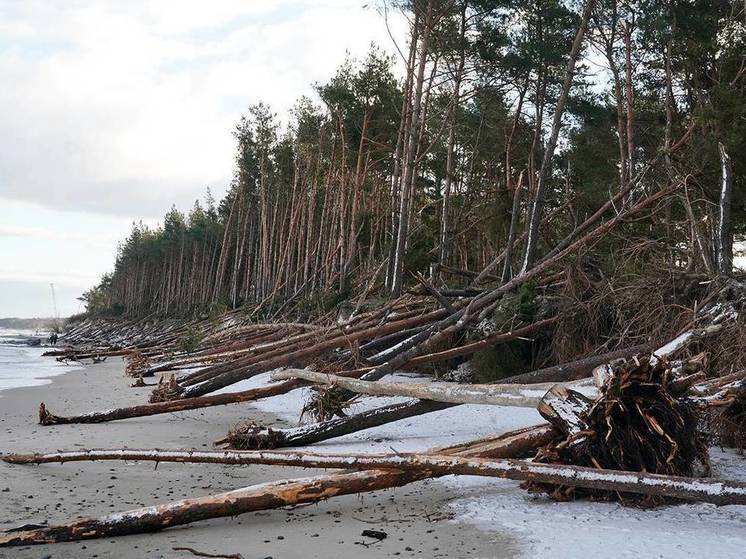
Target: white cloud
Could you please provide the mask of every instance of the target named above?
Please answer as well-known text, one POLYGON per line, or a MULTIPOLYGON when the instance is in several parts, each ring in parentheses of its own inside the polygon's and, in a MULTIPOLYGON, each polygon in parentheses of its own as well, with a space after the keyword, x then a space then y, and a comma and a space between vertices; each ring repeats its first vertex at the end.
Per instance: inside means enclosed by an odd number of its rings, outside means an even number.
POLYGON ((329 78, 347 50, 362 56, 372 40, 391 48, 382 17, 355 1, 268 0, 178 1, 165 0, 130 2, 108 0, 96 2, 27 0, 20 2, 0 0, 0 122, 0 197, 20 199, 59 207, 158 218, 173 203, 186 208, 211 185, 218 195, 230 180, 233 162, 232 129, 243 109, 261 99, 283 113, 301 94, 311 94, 310 83, 329 78))
MULTIPOLYGON (((355 0, 103 0, 0 0, 0 233, 0 316, 49 314, 48 283, 56 284, 61 313, 75 312, 80 306, 74 298, 113 268, 117 243, 128 234, 131 221, 142 219, 152 225, 173 203, 185 210, 210 186, 219 197, 232 175, 234 147, 231 132, 241 113, 251 104, 263 99, 281 114, 302 94, 312 94, 311 82, 329 79, 347 51, 363 57, 372 40, 394 52, 382 17, 355 0)), ((403 20, 393 20, 396 35, 404 36, 403 20)))

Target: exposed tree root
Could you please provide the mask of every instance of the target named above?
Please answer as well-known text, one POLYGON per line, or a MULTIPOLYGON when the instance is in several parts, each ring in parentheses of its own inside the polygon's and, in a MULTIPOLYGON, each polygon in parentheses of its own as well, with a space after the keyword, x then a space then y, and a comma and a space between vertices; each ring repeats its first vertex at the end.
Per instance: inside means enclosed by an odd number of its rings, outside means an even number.
MULTIPOLYGON (((700 412, 697 404, 675 392, 675 378, 670 368, 660 359, 652 366, 649 357, 616 363, 602 390, 602 397, 578 414, 583 423, 581 430, 567 430, 569 434, 564 440, 541 449, 536 460, 551 463, 559 463, 607 469, 690 477, 698 473, 709 474, 709 464, 706 444, 699 432, 700 412)), ((554 499, 565 500, 580 497, 590 497, 596 499, 615 499, 644 506, 657 506, 666 500, 660 496, 633 496, 616 492, 577 489, 571 486, 528 483, 527 488, 533 491, 547 491, 554 499)))

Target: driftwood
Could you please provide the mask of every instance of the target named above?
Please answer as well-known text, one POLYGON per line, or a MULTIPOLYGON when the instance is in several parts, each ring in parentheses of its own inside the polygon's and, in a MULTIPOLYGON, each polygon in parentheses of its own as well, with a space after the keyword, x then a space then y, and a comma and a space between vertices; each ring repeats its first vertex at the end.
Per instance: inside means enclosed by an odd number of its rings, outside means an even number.
MULTIPOLYGON (((85 518, 66 524, 0 535, 0 546, 16 546, 108 537, 153 531, 206 519, 323 500, 340 495, 365 492, 403 485, 420 478, 447 475, 475 475, 541 483, 558 484, 588 489, 631 493, 712 503, 718 505, 746 505, 746 483, 677 477, 550 464, 541 464, 517 460, 494 460, 433 455, 400 455, 306 456, 300 455, 287 463, 295 466, 359 469, 376 468, 374 476, 368 471, 320 476, 260 484, 212 496, 188 499, 167 504, 142 508, 95 518, 85 518)), ((271 463, 278 463, 278 456, 273 458, 271 463)))
POLYGON ((297 452, 208 452, 202 451, 105 450, 97 451, 58 453, 54 455, 32 455, 15 459, 2 458, 11 463, 40 463, 72 461, 76 459, 89 460, 144 460, 162 462, 216 463, 234 465, 256 464, 313 468, 365 470, 377 469, 424 472, 427 477, 450 475, 472 475, 565 485, 583 488, 676 498, 722 505, 746 505, 746 483, 713 479, 672 476, 554 464, 544 464, 512 459, 498 460, 432 454, 313 454, 297 452))
MULTIPOLYGON (((209 518, 231 516, 255 510, 265 510, 284 506, 318 501, 333 496, 397 487, 428 477, 425 471, 381 470, 369 470, 353 473, 342 473, 303 479, 266 483, 219 495, 188 500, 95 518, 84 519, 63 525, 35 530, 11 532, 4 536, 0 536, 0 546, 13 546, 50 543, 156 531, 167 527, 185 524, 209 518)), ((435 450, 440 455, 469 456, 486 456, 494 458, 504 458, 523 455, 546 443, 558 434, 553 428, 545 426, 508 433, 488 440, 477 441, 472 452, 468 443, 435 450)))
POLYGON ((122 408, 117 408, 93 412, 75 416, 57 416, 48 411, 44 403, 40 403, 39 414, 39 424, 44 425, 51 425, 81 423, 97 423, 141 417, 221 405, 251 401, 285 393, 293 388, 301 386, 302 383, 294 381, 281 382, 240 392, 221 394, 196 398, 165 401, 122 408))
POLYGON ((366 381, 341 377, 334 375, 297 369, 291 369, 271 374, 274 380, 300 379, 314 383, 340 387, 355 393, 379 396, 392 396, 409 397, 427 400, 460 404, 481 404, 526 407, 536 407, 541 401, 545 393, 556 384, 552 383, 534 384, 469 384, 441 382, 425 383, 366 381))
MULTIPOLYGON (((538 458, 548 462, 609 469, 689 477, 710 469, 706 444, 698 428, 702 421, 702 407, 690 398, 682 396, 673 367, 654 356, 644 356, 632 360, 615 363, 598 400, 592 402, 581 395, 565 389, 557 388, 550 391, 539 409, 543 416, 566 434, 567 439, 549 445, 540 451, 538 458)), ((563 499, 579 497, 575 485, 561 484, 556 486, 534 488, 548 491, 554 498, 563 499)), ((589 497, 628 500, 610 491, 594 492, 589 497)), ((657 506, 664 495, 645 495, 641 504, 657 506)))
POLYGON ((259 426, 252 423, 237 426, 225 437, 215 442, 219 445, 225 445, 231 448, 244 449, 278 448, 296 446, 305 446, 404 419, 452 407, 454 404, 424 400, 411 400, 401 403, 393 404, 365 411, 355 415, 339 417, 320 422, 287 429, 275 429, 259 426))
MULTIPOLYGON (((174 399, 164 398, 159 401, 146 404, 91 412, 74 416, 63 416, 52 414, 43 402, 40 406, 39 421, 42 425, 51 425, 81 423, 97 423, 142 417, 251 401, 282 394, 304 386, 306 382, 296 381, 289 381, 237 392, 208 396, 174 399)), ((422 356, 413 359, 405 368, 410 368, 429 363, 450 359, 457 356, 470 354, 482 348, 483 344, 494 345, 507 342, 535 332, 553 323, 555 319, 548 319, 508 332, 494 335, 480 341, 446 351, 422 356)), ((358 377, 371 370, 372 366, 337 374, 341 375, 358 377)), ((551 381, 551 371, 547 370, 543 377, 551 381)))

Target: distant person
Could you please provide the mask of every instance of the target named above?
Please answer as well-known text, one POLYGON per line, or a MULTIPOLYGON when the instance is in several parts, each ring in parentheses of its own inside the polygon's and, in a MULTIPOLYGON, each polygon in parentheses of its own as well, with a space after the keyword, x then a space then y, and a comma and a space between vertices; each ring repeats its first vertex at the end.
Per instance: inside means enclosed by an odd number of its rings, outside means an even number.
POLYGON ((56 345, 58 338, 58 336, 56 332, 52 332, 49 337, 49 341, 50 345, 56 345))

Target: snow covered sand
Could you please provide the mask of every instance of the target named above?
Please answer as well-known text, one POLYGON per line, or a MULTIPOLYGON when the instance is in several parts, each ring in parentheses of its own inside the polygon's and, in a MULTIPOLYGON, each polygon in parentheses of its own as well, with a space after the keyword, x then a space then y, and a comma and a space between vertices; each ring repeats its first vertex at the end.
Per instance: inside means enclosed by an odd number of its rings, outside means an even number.
MULTIPOLYGON (((450 503, 456 522, 471 524, 488 533, 512 533, 518 536, 520 555, 526 557, 546 555, 556 559, 601 556, 608 558, 642 557, 677 558, 695 554, 702 557, 741 558, 746 548, 746 506, 717 507, 707 504, 689 504, 646 510, 624 507, 616 503, 596 503, 584 502, 556 503, 542 496, 529 495, 518 487, 518 482, 465 476, 450 476, 436 481, 464 496, 450 503)), ((412 452, 463 441, 538 423, 542 420, 534 409, 493 406, 463 405, 358 433, 312 446, 315 452, 412 452)), ((299 411, 311 391, 305 389, 254 403, 252 407, 297 422, 299 411)), ((729 450, 712 449, 714 474, 725 479, 746 481, 746 457, 729 450)), ((352 409, 358 411, 402 400, 393 398, 366 398, 352 409)), ((267 383, 269 375, 261 375, 231 387, 231 392, 267 383)), ((392 379, 405 380, 412 377, 397 376, 392 379)))

